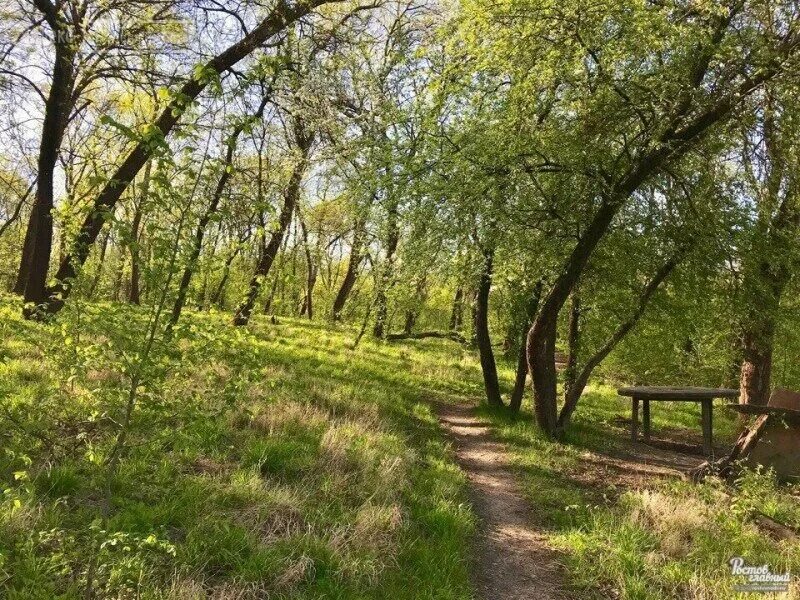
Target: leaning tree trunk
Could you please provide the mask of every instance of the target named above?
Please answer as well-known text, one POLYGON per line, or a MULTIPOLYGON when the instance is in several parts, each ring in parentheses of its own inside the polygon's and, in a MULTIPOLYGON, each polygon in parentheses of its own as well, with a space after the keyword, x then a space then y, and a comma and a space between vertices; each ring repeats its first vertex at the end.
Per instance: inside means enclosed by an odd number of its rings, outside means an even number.
POLYGON ((362 250, 365 232, 364 229, 366 224, 364 218, 358 218, 355 223, 353 237, 347 270, 341 285, 335 298, 332 310, 333 320, 337 321, 341 320, 341 314, 347 300, 355 284, 360 266, 363 259, 362 250))
POLYGON ((569 396, 571 390, 574 386, 577 375, 578 358, 580 350, 580 324, 581 302, 579 293, 576 288, 571 295, 570 312, 569 316, 567 345, 568 353, 566 368, 564 374, 564 386, 565 396, 569 396))
MULTIPOLYGON (((178 122, 181 116, 213 79, 208 74, 219 74, 225 72, 262 45, 268 39, 287 28, 290 24, 305 16, 317 7, 336 0, 313 0, 291 3, 280 0, 261 22, 239 41, 230 46, 205 64, 201 70, 202 77, 190 77, 177 92, 153 124, 165 138, 178 122)), ((112 212, 121 195, 151 156, 157 146, 148 139, 138 143, 95 198, 92 208, 79 230, 73 247, 62 260, 56 275, 56 284, 47 290, 47 300, 44 307, 46 312, 54 313, 61 309, 72 288, 72 282, 85 261, 108 215, 112 212)))
POLYGON ((237 326, 247 325, 263 282, 269 273, 293 216, 300 193, 302 180, 308 165, 308 157, 314 136, 305 131, 302 124, 298 122, 295 125, 295 134, 300 154, 299 161, 294 167, 284 195, 284 203, 279 216, 278 225, 260 256, 258 265, 249 286, 248 292, 243 302, 239 305, 233 318, 233 324, 237 326))
POLYGON ((526 307, 526 324, 523 329, 521 338, 516 371, 515 384, 510 398, 509 407, 514 414, 519 412, 524 394, 526 379, 528 374, 527 353, 526 342, 529 331, 537 312, 541 296, 543 285, 543 281, 539 280, 534 288, 526 307))
POLYGON ((688 248, 681 248, 663 265, 659 269, 644 289, 639 298, 636 308, 629 318, 621 323, 608 339, 587 361, 579 372, 577 368, 577 359, 575 366, 575 373, 569 386, 565 387, 565 402, 557 421, 557 433, 561 434, 567 426, 572 415, 576 409, 580 398, 594 369, 607 357, 620 341, 629 333, 642 317, 648 304, 655 293, 670 274, 680 262, 688 248))
POLYGON ((308 231, 298 206, 297 213, 298 219, 300 224, 307 270, 306 291, 300 312, 300 316, 307 315, 309 320, 313 320, 313 292, 317 278, 318 268, 314 263, 309 243, 308 231))
POLYGON ((492 282, 494 251, 490 249, 483 251, 483 264, 476 298, 475 311, 475 331, 487 401, 490 406, 503 406, 496 364, 492 348, 489 327, 489 299, 492 282))

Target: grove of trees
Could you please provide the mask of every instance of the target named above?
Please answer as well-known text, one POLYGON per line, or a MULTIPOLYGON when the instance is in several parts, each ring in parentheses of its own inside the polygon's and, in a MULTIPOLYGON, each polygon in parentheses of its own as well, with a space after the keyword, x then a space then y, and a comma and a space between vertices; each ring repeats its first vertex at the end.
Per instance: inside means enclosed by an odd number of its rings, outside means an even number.
MULTIPOLYGON (((593 374, 637 383, 741 385, 741 402, 764 404, 774 384, 800 385, 797 284, 800 212, 800 3, 794 0, 498 0, 132 0, 13 0, 0 16, 0 284, 23 298, 26 318, 55 323, 77 302, 132 303, 154 311, 150 343, 179 343, 184 310, 227 311, 232 327, 247 325, 256 315, 293 316, 352 325, 356 335, 392 339, 437 336, 474 346, 480 357, 487 403, 518 411, 531 393, 536 422, 549 436, 561 436, 593 374), (518 372, 511 396, 500 384, 498 362, 507 360, 518 372)), ((130 411, 142 376, 132 373, 130 411)))

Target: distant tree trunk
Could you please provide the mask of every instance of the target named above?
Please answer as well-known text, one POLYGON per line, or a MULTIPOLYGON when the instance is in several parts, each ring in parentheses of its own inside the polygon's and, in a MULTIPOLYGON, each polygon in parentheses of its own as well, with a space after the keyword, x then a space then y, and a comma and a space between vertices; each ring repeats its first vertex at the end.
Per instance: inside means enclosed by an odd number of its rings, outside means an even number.
POLYGON ((364 229, 366 224, 364 218, 360 217, 355 222, 353 237, 347 270, 341 285, 334 301, 332 312, 334 321, 341 321, 341 313, 350 294, 355 284, 360 266, 363 260, 362 252, 365 233, 364 229))
POLYGON ((490 406, 503 406, 502 397, 500 391, 498 375, 489 332, 489 298, 492 284, 494 249, 487 249, 482 251, 484 260, 480 278, 476 300, 475 321, 476 338, 480 359, 487 401, 490 406))
POLYGON ((543 281, 539 280, 535 286, 526 307, 526 325, 523 329, 518 354, 515 383, 509 403, 509 407, 514 414, 519 412, 524 395, 525 385, 528 372, 526 341, 531 326, 537 312, 541 296, 543 285, 543 281))
POLYGON ((578 358, 580 350, 580 337, 581 333, 580 328, 581 300, 577 287, 571 294, 571 301, 568 328, 568 335, 567 344, 568 352, 566 368, 564 374, 564 384, 565 396, 569 396, 571 390, 574 386, 577 375, 578 358))
POLYGON ((307 272, 306 291, 300 312, 300 316, 307 314, 309 320, 313 320, 313 292, 317 278, 318 268, 314 263, 311 251, 309 245, 308 232, 298 206, 297 213, 300 224, 307 267, 307 272))
POLYGON ((417 282, 415 287, 415 291, 413 301, 413 306, 406 311, 404 327, 404 332, 407 336, 411 334, 417 321, 420 310, 426 299, 427 276, 424 274, 417 278, 417 282))
POLYGON ((199 258, 207 226, 213 216, 217 211, 225 187, 230 176, 229 166, 232 164, 233 146, 230 145, 226 156, 225 167, 215 189, 210 202, 205 211, 198 221, 190 250, 190 254, 185 265, 174 302, 170 318, 167 324, 167 332, 171 331, 178 322, 185 303, 190 283, 199 258))
POLYGON ((100 253, 98 259, 98 267, 87 295, 90 298, 94 298, 95 293, 101 279, 109 241, 111 234, 110 230, 107 230, 100 247, 100 253))
POLYGON ((139 247, 141 223, 144 210, 144 204, 148 199, 152 167, 152 161, 148 161, 145 165, 143 173, 141 190, 139 199, 135 202, 134 213, 131 226, 131 233, 132 237, 130 247, 131 265, 130 286, 128 298, 129 302, 136 305, 140 304, 140 256, 139 247))
MULTIPOLYGON (((278 262, 272 282, 269 293, 263 307, 263 314, 270 314, 277 293, 278 287, 281 282, 281 275, 283 272, 287 253, 288 241, 288 236, 285 236, 282 246, 279 252, 278 262)), ((262 243, 265 243, 265 239, 262 243)))
POLYGON ((227 257, 224 264, 222 276, 217 286, 211 296, 209 303, 210 305, 221 306, 224 300, 224 292, 230 273, 230 268, 232 263, 241 251, 241 246, 237 246, 227 257))
POLYGON ((392 200, 387 213, 387 236, 386 259, 381 272, 375 303, 376 307, 376 319, 373 331, 373 337, 383 339, 386 332, 386 324, 388 313, 387 293, 394 275, 394 266, 395 256, 399 242, 399 208, 397 200, 392 200))
POLYGON ((303 126, 299 121, 295 123, 295 136, 300 154, 299 161, 292 170, 289 182, 284 194, 284 202, 279 218, 276 230, 272 234, 269 243, 263 249, 246 297, 237 309, 233 319, 233 324, 237 326, 243 326, 248 323, 263 281, 267 277, 292 219, 301 190, 302 181, 308 165, 308 158, 314 135, 305 131, 303 126))
POLYGON ((124 255, 120 253, 117 259, 116 271, 113 286, 113 296, 114 301, 120 301, 123 296, 125 261, 124 255))
POLYGON ((450 331, 456 331, 461 328, 463 321, 463 304, 464 292, 463 287, 459 286, 456 290, 452 307, 450 321, 450 331))

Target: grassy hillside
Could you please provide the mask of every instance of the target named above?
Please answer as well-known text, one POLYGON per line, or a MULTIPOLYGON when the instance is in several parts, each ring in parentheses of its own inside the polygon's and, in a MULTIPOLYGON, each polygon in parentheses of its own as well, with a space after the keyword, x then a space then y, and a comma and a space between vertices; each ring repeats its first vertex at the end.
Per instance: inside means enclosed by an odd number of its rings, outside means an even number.
MULTIPOLYGON (((447 340, 384 345, 365 338, 352 350, 357 331, 298 320, 257 318, 249 330, 229 327, 227 314, 188 313, 171 344, 155 342, 144 361, 150 315, 141 309, 109 304, 75 305, 54 324, 45 326, 22 321, 14 300, 0 302, 0 596, 11 600, 63 598, 224 599, 300 598, 463 599, 471 597, 468 562, 474 518, 466 501, 465 482, 439 430, 429 400, 478 403, 484 392, 474 353, 447 340), (121 452, 113 456, 132 396, 135 401, 121 452)), ((748 473, 733 487, 711 482, 698 486, 652 473, 627 440, 627 404, 611 387, 595 384, 581 403, 566 445, 544 440, 528 418, 511 419, 503 413, 483 410, 513 454, 537 520, 552 545, 562 550, 576 597, 724 599, 733 594, 727 562, 734 555, 800 573, 800 545, 774 539, 755 523, 761 514, 800 530, 800 487, 779 485, 767 474, 748 473)), ((689 404, 654 407, 654 433, 699 445, 698 408, 689 404)), ((714 430, 722 447, 740 428, 735 418, 718 408, 714 430)), ((513 373, 501 364, 501 378, 508 387, 513 373)))
POLYGON ((465 562, 473 521, 464 501, 464 480, 448 456, 427 400, 480 381, 473 360, 452 344, 394 347, 363 340, 355 351, 348 349, 357 334, 349 329, 336 330, 288 318, 275 325, 261 317, 250 331, 232 328, 223 314, 187 314, 176 344, 161 347, 156 340, 146 365, 137 354, 146 340, 148 313, 120 305, 80 305, 52 326, 36 325, 20 320, 18 307, 6 299, 0 307, 0 480, 3 492, 0 508, 0 588, 6 598, 85 598, 87 589, 102 598, 464 598, 469 596, 465 562), (136 402, 123 452, 115 468, 110 456, 129 402, 131 374, 144 373, 135 390, 136 402))

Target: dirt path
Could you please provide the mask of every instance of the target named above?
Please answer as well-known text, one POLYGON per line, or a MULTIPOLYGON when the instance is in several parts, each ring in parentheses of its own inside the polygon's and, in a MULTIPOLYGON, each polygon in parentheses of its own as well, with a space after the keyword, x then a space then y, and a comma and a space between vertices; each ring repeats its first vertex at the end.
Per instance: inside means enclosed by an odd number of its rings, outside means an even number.
POLYGON ((509 456, 505 448, 493 438, 489 426, 476 417, 472 408, 458 405, 437 405, 437 411, 440 422, 454 443, 458 462, 470 481, 470 494, 474 509, 480 521, 473 571, 473 578, 480 600, 559 600, 571 598, 564 589, 565 574, 556 551, 549 546, 545 537, 535 526, 535 515, 530 505, 523 497, 517 477, 510 464, 509 456))

